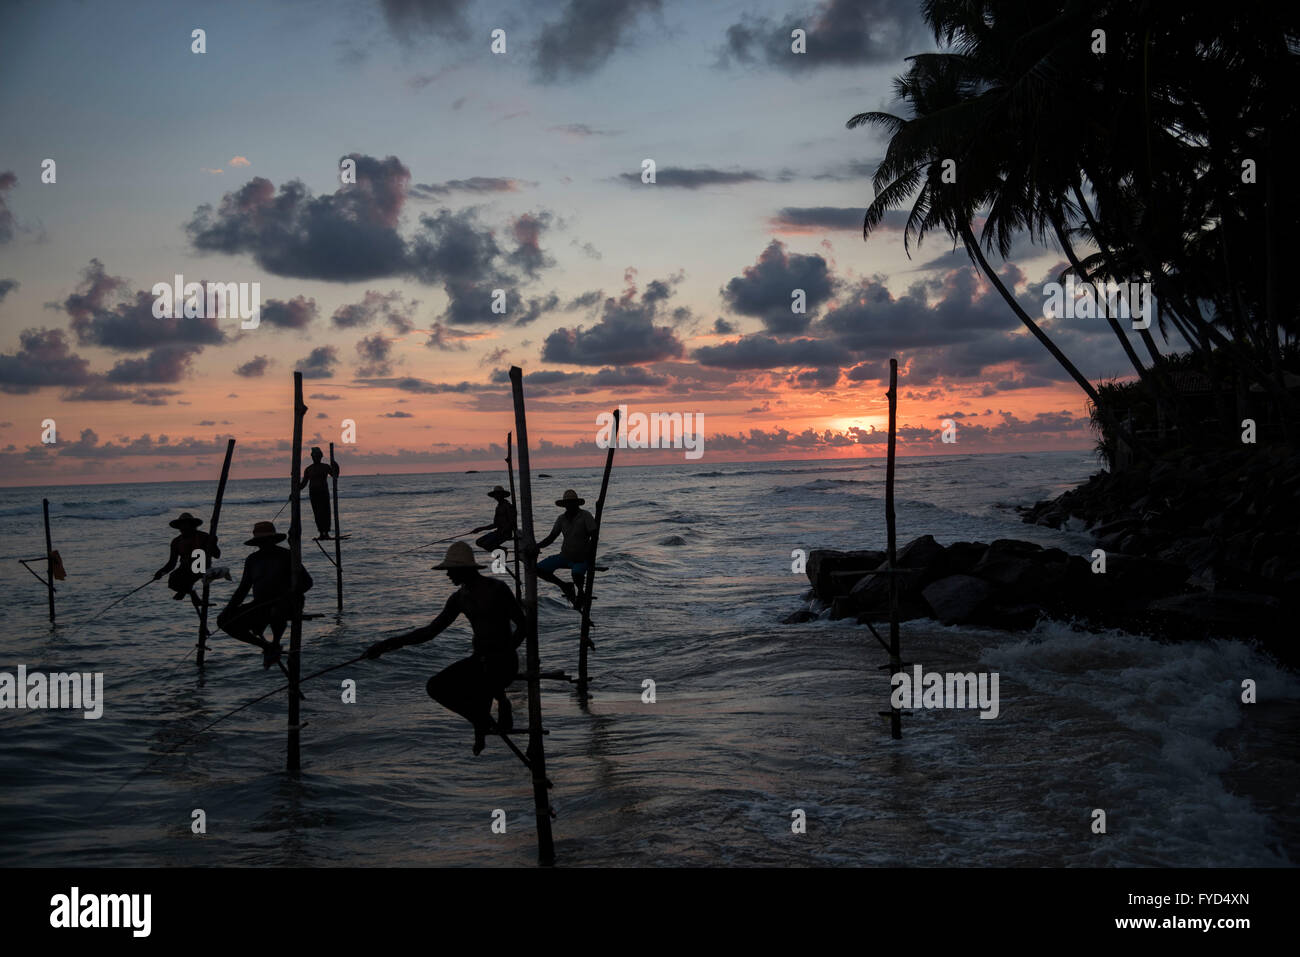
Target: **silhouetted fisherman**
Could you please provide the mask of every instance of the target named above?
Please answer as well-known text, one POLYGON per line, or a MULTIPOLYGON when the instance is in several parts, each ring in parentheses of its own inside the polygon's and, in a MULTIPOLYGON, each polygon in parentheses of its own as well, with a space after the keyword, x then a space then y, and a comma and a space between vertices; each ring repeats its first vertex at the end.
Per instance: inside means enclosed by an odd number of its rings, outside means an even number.
POLYGON ((491 552, 504 543, 512 541, 514 537, 516 524, 516 508, 509 500, 511 494, 498 485, 487 494, 497 500, 493 523, 474 528, 471 533, 493 530, 476 540, 477 546, 486 551, 491 552))
POLYGON ((262 649, 264 668, 278 662, 281 653, 280 642, 284 629, 296 611, 300 611, 304 603, 304 593, 312 587, 312 578, 300 563, 298 570, 297 595, 292 594, 291 575, 291 552, 276 545, 288 536, 276 532, 272 522, 263 521, 255 524, 252 537, 244 544, 258 548, 246 558, 240 582, 225 608, 218 617, 217 624, 228 635, 262 649), (261 637, 269 624, 275 641, 261 637), (241 604, 251 589, 253 601, 246 605, 241 604))
POLYGON ((157 580, 170 571, 167 583, 174 593, 173 598, 179 600, 189 596, 196 610, 200 608, 201 600, 192 589, 195 584, 202 581, 204 574, 208 572, 211 560, 221 557, 216 538, 205 532, 198 530, 204 521, 185 512, 168 524, 181 532, 170 542, 170 553, 167 563, 154 573, 153 580, 157 580), (204 573, 195 573, 192 569, 195 550, 204 551, 204 573))
POLYGON ((337 463, 330 465, 323 463, 323 451, 318 447, 314 447, 311 451, 312 464, 305 468, 299 488, 310 486, 309 491, 310 501, 320 540, 329 540, 332 521, 331 502, 328 481, 329 477, 338 477, 339 467, 337 463))
POLYGON ((582 599, 581 585, 589 565, 591 542, 597 527, 593 514, 579 507, 586 502, 572 490, 566 490, 562 498, 556 501, 556 505, 566 509, 557 519, 550 534, 535 545, 538 551, 548 546, 558 537, 563 536, 560 553, 539 561, 536 567, 538 576, 559 586, 573 607, 580 608, 582 599), (570 569, 574 584, 565 583, 553 573, 560 569, 570 569))
POLYGON ((445 570, 453 583, 459 586, 448 599, 442 612, 427 626, 375 643, 365 653, 371 660, 397 648, 429 641, 450 626, 462 612, 469 621, 473 632, 473 655, 454 663, 428 680, 426 691, 443 706, 465 717, 474 727, 473 754, 478 755, 485 746, 485 734, 494 729, 490 709, 494 697, 498 702, 498 728, 508 732, 513 726, 511 709, 505 689, 519 673, 517 651, 525 635, 525 617, 510 588, 499 580, 481 576, 471 546, 459 541, 449 546, 444 559, 432 569, 445 570))

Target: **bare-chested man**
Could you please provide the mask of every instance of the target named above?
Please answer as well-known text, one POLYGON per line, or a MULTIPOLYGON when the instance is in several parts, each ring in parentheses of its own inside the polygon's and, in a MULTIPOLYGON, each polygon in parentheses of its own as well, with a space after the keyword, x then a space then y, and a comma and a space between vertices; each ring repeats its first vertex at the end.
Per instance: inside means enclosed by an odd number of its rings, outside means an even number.
POLYGON ((442 612, 428 625, 372 645, 365 654, 372 659, 397 648, 427 642, 449 627, 462 612, 468 619, 473 632, 473 655, 454 663, 430 678, 425 689, 434 700, 466 718, 474 727, 473 754, 478 755, 485 747, 485 735, 493 729, 490 710, 494 697, 498 702, 498 729, 508 732, 513 726, 511 710, 505 689, 519 673, 517 650, 525 635, 525 617, 510 588, 500 581, 480 575, 471 546, 457 541, 448 548, 445 559, 432 568, 445 571, 458 588, 448 599, 442 612))

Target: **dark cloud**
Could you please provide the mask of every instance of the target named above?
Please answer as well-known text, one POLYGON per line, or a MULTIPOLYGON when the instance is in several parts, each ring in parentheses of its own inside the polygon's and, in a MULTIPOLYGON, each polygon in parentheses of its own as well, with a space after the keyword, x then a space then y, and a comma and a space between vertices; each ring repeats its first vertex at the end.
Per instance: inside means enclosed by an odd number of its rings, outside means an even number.
POLYGON ((712 328, 713 334, 726 335, 735 334, 738 330, 738 324, 729 321, 721 317, 717 317, 712 328))
POLYGON ((266 372, 273 361, 270 357, 259 355, 247 362, 237 366, 234 371, 238 376, 251 378, 263 376, 266 372))
POLYGON ((260 322, 280 327, 300 329, 306 327, 316 318, 318 310, 314 298, 309 299, 301 295, 287 301, 269 299, 261 306, 260 322))
POLYGON ((333 370, 339 361, 336 346, 323 346, 313 349, 307 357, 298 361, 295 370, 302 373, 304 379, 323 378, 333 378, 333 370))
POLYGON ((0 391, 12 394, 25 394, 33 392, 44 386, 75 386, 87 384, 92 380, 88 361, 72 353, 64 330, 33 329, 21 332, 19 350, 13 354, 0 354, 0 391))
POLYGON ((808 338, 792 339, 779 339, 760 334, 752 334, 730 343, 699 347, 692 355, 702 365, 734 370, 747 369, 781 369, 815 367, 819 368, 843 363, 850 355, 842 346, 826 340, 808 338))
POLYGON ((153 313, 155 298, 152 293, 142 290, 132 291, 125 279, 108 275, 100 260, 93 258, 85 270, 77 291, 67 296, 61 306, 70 316, 70 323, 80 345, 95 345, 119 351, 139 351, 167 344, 192 346, 217 345, 229 341, 216 318, 156 318, 153 313))
POLYGON ((522 187, 523 181, 514 178, 473 176, 467 179, 445 181, 441 183, 423 184, 416 184, 410 187, 410 196, 420 199, 446 196, 456 191, 482 194, 501 192, 516 192, 522 187))
POLYGON ((469 348, 464 339, 476 337, 474 333, 465 333, 451 328, 440 322, 435 322, 432 327, 425 343, 426 347, 447 351, 465 351, 469 348))
POLYGON ((785 207, 771 221, 772 226, 783 231, 800 232, 824 229, 861 231, 865 210, 859 208, 827 207, 785 207))
POLYGON ((8 279, 4 280, 0 280, 0 302, 2 302, 9 293, 19 288, 20 284, 17 280, 8 279))
POLYGON ((161 383, 179 382, 189 374, 192 361, 200 349, 191 346, 177 345, 165 345, 152 350, 144 357, 119 360, 105 376, 107 381, 122 384, 161 383))
POLYGON ((670 327, 653 324, 660 316, 664 302, 672 293, 671 286, 674 281, 651 280, 639 298, 630 272, 629 285, 620 299, 609 298, 605 300, 599 321, 593 327, 559 328, 546 337, 541 356, 547 361, 580 365, 636 365, 683 356, 683 345, 670 327))
MULTIPOLYGON (((848 231, 861 234, 866 209, 859 207, 784 207, 771 219, 770 224, 774 230, 783 233, 798 233, 809 234, 830 231, 848 231)), ((909 214, 906 210, 889 210, 875 232, 902 232, 909 214)))
POLYGON ((258 176, 233 193, 226 194, 216 209, 207 204, 200 206, 185 228, 196 250, 251 255, 260 266, 276 275, 337 281, 354 281, 397 275, 406 269, 406 244, 396 230, 411 172, 393 155, 383 160, 355 153, 349 155, 356 163, 356 184, 342 184, 334 193, 314 197, 301 181, 295 180, 281 186, 277 195, 272 182, 258 176))
POLYGON ((389 376, 392 372, 392 344, 380 334, 375 334, 359 341, 356 345, 359 361, 356 373, 362 377, 372 378, 389 376))
POLYGON ((400 39, 406 39, 411 32, 434 32, 445 33, 459 31, 463 25, 463 16, 470 0, 381 0, 381 6, 386 20, 393 33, 400 39))
POLYGON ((400 410, 382 414, 381 417, 388 418, 396 418, 400 419, 407 418, 414 418, 414 415, 400 410))
POLYGON ((450 300, 471 300, 452 304, 442 318, 449 322, 503 322, 502 316, 482 312, 476 292, 521 285, 553 263, 540 246, 540 236, 551 224, 552 214, 546 211, 524 214, 508 224, 516 245, 503 249, 492 230, 479 223, 474 207, 454 212, 444 208, 419 216, 418 227, 409 241, 397 231, 410 173, 395 156, 382 160, 351 153, 357 164, 357 184, 340 186, 334 193, 314 197, 301 182, 293 181, 281 187, 278 195, 269 180, 255 179, 223 198, 218 208, 200 206, 186 228, 196 249, 249 254, 266 270, 277 275, 338 281, 350 281, 403 276, 428 284, 442 284, 450 300))
POLYGON ((17 178, 15 173, 11 171, 0 172, 0 245, 12 240, 16 231, 16 226, 14 218, 7 205, 5 194, 17 184, 17 178))
POLYGON ((377 319, 385 320, 397 333, 406 334, 413 330, 415 313, 419 304, 419 300, 407 300, 397 291, 384 294, 368 289, 360 302, 341 306, 333 313, 331 320, 334 326, 340 328, 368 327, 377 319))
POLYGON ((540 238, 543 231, 549 227, 552 218, 549 213, 543 212, 535 215, 526 213, 518 217, 512 224, 512 232, 517 245, 507 258, 510 263, 517 266, 530 277, 536 277, 542 268, 554 264, 552 260, 545 256, 540 247, 540 238))
POLYGON ((373 388, 390 388, 417 394, 461 394, 485 391, 500 391, 495 387, 464 381, 457 383, 443 383, 433 382, 413 377, 381 377, 379 378, 358 378, 355 384, 373 388))
MULTIPOLYGON (((667 166, 659 166, 656 170, 655 185, 693 190, 713 186, 724 186, 752 182, 767 181, 766 177, 753 170, 726 171, 703 167, 690 168, 667 166)), ((619 178, 630 185, 645 186, 641 178, 641 171, 621 173, 619 178)))
POLYGON ((580 77, 593 73, 603 66, 621 45, 643 12, 660 10, 660 0, 568 0, 558 21, 543 25, 536 47, 534 65, 537 77, 545 83, 580 77))
POLYGON ((754 64, 761 61, 772 67, 792 73, 809 71, 828 66, 859 66, 901 63, 904 57, 917 52, 931 37, 921 18, 919 5, 913 0, 825 0, 813 12, 788 15, 778 23, 766 17, 748 17, 727 28, 724 46, 720 52, 720 63, 754 64), (802 28, 806 34, 806 53, 792 53, 792 32, 802 28))
POLYGON ((604 298, 604 294, 602 290, 591 290, 576 297, 564 306, 565 311, 573 311, 584 308, 590 308, 597 305, 602 302, 604 298))
POLYGON ((313 400, 328 401, 338 400, 342 398, 342 396, 337 394, 317 393, 313 393, 308 396, 308 398, 313 400))
POLYGON ((836 286, 826 259, 819 255, 788 254, 782 242, 773 240, 760 256, 756 264, 745 268, 741 276, 732 278, 721 291, 722 298, 734 312, 760 318, 769 332, 779 335, 797 334, 805 331, 819 308, 829 299, 836 286), (806 313, 793 312, 793 292, 796 288, 804 290, 806 313))

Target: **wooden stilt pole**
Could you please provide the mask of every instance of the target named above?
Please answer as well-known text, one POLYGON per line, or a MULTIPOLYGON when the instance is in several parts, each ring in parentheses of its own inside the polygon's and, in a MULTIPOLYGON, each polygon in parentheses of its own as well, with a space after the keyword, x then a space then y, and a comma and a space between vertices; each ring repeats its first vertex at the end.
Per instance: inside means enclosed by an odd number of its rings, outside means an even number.
POLYGON ((513 540, 514 556, 514 573, 516 600, 521 600, 520 547, 519 518, 518 501, 516 497, 516 492, 512 459, 512 433, 507 433, 507 455, 505 460, 508 468, 509 481, 512 505, 516 511, 516 520, 513 540))
MULTIPOLYGON (((205 570, 201 590, 201 602, 199 614, 199 635, 196 660, 199 668, 203 668, 205 661, 210 584, 207 573, 211 571, 210 565, 212 557, 209 553, 205 558, 205 570)), ((217 534, 223 499, 236 440, 229 438, 210 521, 209 534, 215 541, 217 534)))
POLYGON ((54 563, 49 516, 49 499, 43 499, 43 509, 44 531, 46 547, 46 578, 48 601, 48 611, 50 623, 54 624, 56 620, 54 589, 53 583, 54 577, 54 563))
POLYGON ((536 545, 534 532, 528 443, 521 368, 514 366, 508 371, 512 386, 518 441, 519 467, 519 544, 524 553, 524 610, 527 623, 526 645, 530 743, 528 756, 531 766, 536 814, 539 864, 546 866, 554 864, 554 851, 551 827, 551 814, 545 769, 539 676, 540 664, 537 613, 536 545))
POLYGON ((300 657, 302 633, 302 612, 298 597, 298 572, 301 561, 301 518, 300 483, 303 420, 306 410, 302 396, 302 372, 294 372, 294 411, 290 498, 291 512, 289 539, 291 558, 290 572, 292 619, 291 624, 288 675, 289 687, 287 769, 291 772, 300 771, 300 704, 299 691, 300 657))
MULTIPOLYGON (((886 487, 887 556, 890 571, 889 582, 890 630, 889 639, 890 672, 891 676, 902 670, 899 629, 898 578, 896 566, 896 522, 894 497, 896 442, 897 378, 898 359, 890 358, 890 387, 887 394, 889 405, 889 427, 887 461, 886 487)), ((901 739, 901 710, 892 704, 893 697, 891 694, 891 738, 901 739)))
POLYGON ((595 511, 595 530, 590 543, 588 566, 584 579, 583 608, 581 627, 577 692, 580 703, 584 708, 588 697, 588 650, 590 643, 589 636, 591 624, 590 614, 598 545, 602 518, 620 426, 620 411, 616 408, 613 412, 613 440, 609 446, 599 495, 595 511))
POLYGON ((338 491, 338 476, 335 472, 334 444, 332 441, 329 446, 332 477, 333 520, 334 528, 337 605, 337 610, 340 614, 343 610, 343 580, 341 566, 341 530, 339 526, 338 491))

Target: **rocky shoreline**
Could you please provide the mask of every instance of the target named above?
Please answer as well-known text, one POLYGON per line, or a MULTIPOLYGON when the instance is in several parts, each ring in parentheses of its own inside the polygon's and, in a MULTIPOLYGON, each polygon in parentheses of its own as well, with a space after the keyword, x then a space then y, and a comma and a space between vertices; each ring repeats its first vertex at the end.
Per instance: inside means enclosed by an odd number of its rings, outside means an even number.
MULTIPOLYGON (((1096 548, 1085 556, 1014 539, 941 545, 927 534, 899 548, 897 561, 901 620, 932 618, 948 625, 965 624, 1009 630, 1031 629, 1041 618, 1071 621, 1088 628, 1115 628, 1172 640, 1225 637, 1255 640, 1291 668, 1300 663, 1290 624, 1300 608, 1300 455, 1278 447, 1247 448, 1182 455, 1115 474, 1104 471, 1055 499, 1020 509, 1024 522, 1091 531, 1096 548)), ((884 551, 815 549, 809 555, 805 569, 812 586, 801 608, 785 620, 789 624, 825 617, 875 623, 889 620, 889 581, 884 551)))

